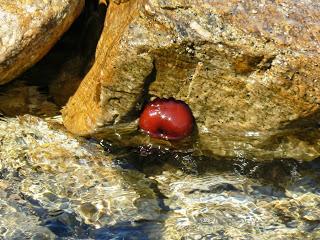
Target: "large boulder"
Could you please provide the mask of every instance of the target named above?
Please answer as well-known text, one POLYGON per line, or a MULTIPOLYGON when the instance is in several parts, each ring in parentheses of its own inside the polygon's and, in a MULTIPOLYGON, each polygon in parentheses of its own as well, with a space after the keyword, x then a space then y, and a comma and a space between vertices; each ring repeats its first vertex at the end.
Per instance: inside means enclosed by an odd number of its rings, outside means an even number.
POLYGON ((160 0, 131 0, 122 4, 110 3, 103 32, 97 48, 95 63, 63 111, 64 124, 73 133, 85 136, 103 134, 109 126, 125 122, 131 122, 138 118, 142 105, 151 97, 172 97, 183 100, 190 106, 194 114, 198 131, 197 147, 204 154, 214 154, 233 157, 247 157, 259 159, 288 158, 310 160, 320 156, 320 136, 317 128, 319 116, 320 93, 319 42, 319 28, 318 24, 320 3, 316 1, 244 1, 201 1, 177 0, 164 1, 160 0))
POLYGON ((56 0, 48 1, 28 0, 30 1, 22 0, 14 1, 0 0, 0 84, 4 84, 16 77, 43 57, 51 48, 61 36, 65 32, 80 13, 84 5, 84 0, 56 0))

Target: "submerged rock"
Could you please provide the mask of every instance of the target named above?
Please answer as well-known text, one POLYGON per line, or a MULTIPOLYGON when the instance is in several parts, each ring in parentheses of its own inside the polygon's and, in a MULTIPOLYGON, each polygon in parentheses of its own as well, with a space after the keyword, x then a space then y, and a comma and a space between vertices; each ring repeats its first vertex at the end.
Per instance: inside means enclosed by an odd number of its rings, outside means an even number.
MULTIPOLYGON (((271 239, 318 239, 320 235, 319 215, 318 211, 320 196, 309 192, 291 191, 289 190, 292 185, 298 185, 296 180, 290 184, 266 182, 262 179, 256 179, 239 175, 233 172, 207 171, 200 175, 192 175, 170 170, 153 177, 157 181, 159 189, 166 197, 164 202, 171 210, 165 222, 163 239, 271 239)), ((316 187, 308 191, 318 189, 316 187)))
POLYGON ((80 13, 84 5, 84 0, 64 0, 42 1, 31 0, 29 1, 24 0, 12 1, 1 0, 0 3, 0 51, 0 84, 6 83, 16 77, 39 60, 46 54, 62 35, 70 26, 74 20, 80 13))
POLYGON ((143 174, 133 170, 120 168, 113 164, 110 157, 106 156, 101 146, 85 140, 76 138, 66 132, 59 122, 59 118, 46 120, 36 117, 27 115, 16 118, 0 118, 0 170, 2 182, 7 183, 3 188, 0 184, 1 190, 2 216, 8 216, 0 220, 0 226, 8 226, 6 231, 0 235, 7 236, 14 234, 15 228, 20 229, 25 233, 30 230, 35 234, 43 228, 50 233, 49 229, 60 236, 56 229, 65 227, 70 230, 62 234, 69 236, 80 236, 77 231, 83 232, 89 228, 111 227, 127 223, 132 223, 140 221, 154 221, 159 217, 160 209, 154 192, 151 187, 151 183, 143 174), (13 200, 8 199, 12 193, 11 187, 16 190, 15 196, 21 196, 13 200), (26 224, 31 219, 33 225, 26 224), (16 204, 24 206, 24 208, 14 205, 16 204), (11 220, 15 215, 15 221, 11 220))
POLYGON ((50 231, 47 227, 41 226, 41 222, 38 217, 34 215, 34 209, 32 205, 19 194, 19 190, 13 181, 2 180, 0 182, 0 194, 1 198, 0 203, 0 210, 2 216, 0 220, 0 236, 6 239, 27 239, 25 238, 34 239, 55 239, 55 234, 50 231))
POLYGON ((318 23, 320 4, 315 1, 284 1, 280 3, 272 1, 209 1, 191 1, 133 0, 122 4, 110 3, 104 29, 98 45, 95 63, 63 111, 64 124, 72 133, 87 136, 104 133, 105 127, 119 123, 129 122, 138 118, 141 108, 150 96, 165 98, 172 97, 183 100, 191 107, 197 123, 199 136, 198 145, 203 154, 213 154, 231 157, 241 155, 258 159, 291 158, 309 160, 320 156, 320 149, 318 125, 320 96, 319 39, 318 23))
MULTIPOLYGON (((62 125, 60 116, 43 119, 33 116, 26 115, 14 118, 0 117, 0 214, 0 238, 9 239, 65 239, 222 239, 318 239, 320 231, 319 214, 320 194, 320 160, 300 164, 294 161, 279 161, 259 163, 241 158, 228 161, 219 159, 194 156, 190 153, 183 153, 143 146, 139 148, 119 148, 104 142, 104 149, 96 142, 73 136, 62 125)), ((42 108, 41 101, 34 101, 33 110, 42 108)), ((16 94, 20 94, 18 90, 28 88, 14 87, 16 94)), ((35 87, 29 86, 30 90, 35 91, 35 87)))

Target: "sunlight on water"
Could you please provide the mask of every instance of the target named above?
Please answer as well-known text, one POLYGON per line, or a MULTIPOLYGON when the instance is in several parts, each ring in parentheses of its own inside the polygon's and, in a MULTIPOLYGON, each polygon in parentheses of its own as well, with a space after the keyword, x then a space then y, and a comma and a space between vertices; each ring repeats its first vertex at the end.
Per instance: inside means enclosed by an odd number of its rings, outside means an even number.
MULTIPOLYGON (((17 117, 1 117, 0 122, 1 149, 0 154, 0 210, 2 217, 0 221, 0 236, 6 239, 24 239, 31 236, 45 239, 216 239, 320 239, 320 161, 302 162, 290 160, 261 161, 253 158, 231 139, 227 139, 225 135, 233 136, 234 139, 245 139, 248 146, 258 139, 268 138, 265 133, 253 132, 226 134, 222 132, 218 133, 226 140, 222 149, 218 138, 211 138, 218 151, 232 151, 232 157, 205 157, 201 148, 201 142, 195 135, 177 143, 154 139, 137 131, 137 121, 104 128, 104 133, 108 135, 108 141, 85 140, 72 136, 63 129, 61 116, 56 116, 56 107, 36 102, 31 109, 27 102, 18 106, 23 115, 25 111, 42 116, 55 116, 44 119, 28 115, 17 117)), ((46 96, 32 88, 32 95, 40 99, 46 96)), ((24 91, 23 85, 13 85, 13 89, 24 91)), ((278 136, 287 135, 285 129, 278 136)), ((7 93, 2 94, 5 99, 7 93)))
POLYGON ((22 238, 29 236, 40 236, 44 239, 62 238, 89 239, 295 239, 316 239, 320 237, 320 183, 320 162, 316 160, 312 162, 300 163, 296 161, 284 160, 261 162, 249 161, 239 150, 237 158, 229 159, 200 156, 188 151, 177 151, 158 145, 150 145, 135 147, 123 147, 111 142, 102 141, 104 152, 95 140, 77 139, 66 133, 59 125, 59 118, 55 118, 47 122, 37 117, 26 116, 18 118, 3 118, 0 122, 0 132, 2 137, 0 182, 1 210, 0 233, 5 239, 22 238), (7 129, 16 129, 8 133, 7 129))

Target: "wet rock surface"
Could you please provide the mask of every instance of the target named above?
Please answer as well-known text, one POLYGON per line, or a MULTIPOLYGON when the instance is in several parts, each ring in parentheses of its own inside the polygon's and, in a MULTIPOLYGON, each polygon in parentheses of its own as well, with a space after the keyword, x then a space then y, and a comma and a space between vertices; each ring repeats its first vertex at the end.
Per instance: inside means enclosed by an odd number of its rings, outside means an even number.
MULTIPOLYGON (((61 116, 42 118, 29 115, 22 115, 18 117, 2 116, 0 120, 0 209, 2 217, 0 221, 0 236, 5 239, 38 238, 47 239, 194 239, 316 239, 320 237, 319 213, 320 195, 320 160, 305 162, 290 161, 286 160, 260 163, 240 157, 231 159, 200 157, 189 152, 173 151, 165 147, 155 148, 151 146, 129 147, 117 146, 110 142, 104 141, 99 144, 95 141, 74 136, 66 131, 62 124, 61 116)), ((40 112, 39 116, 43 116, 42 101, 32 102, 33 108, 27 107, 34 115, 37 108, 40 112)), ((25 86, 21 91, 29 88, 35 90, 36 86, 25 86)), ((16 85, 11 86, 17 91, 16 85)))
MULTIPOLYGON (((73 37, 66 37, 50 55, 14 82, 0 88, 0 239, 160 239, 264 239, 268 240, 289 239, 320 239, 320 164, 319 159, 307 162, 284 159, 273 161, 260 162, 235 144, 235 141, 246 142, 247 146, 260 140, 262 136, 267 136, 269 148, 263 147, 265 152, 269 151, 271 156, 281 156, 285 150, 280 148, 292 129, 277 130, 278 138, 274 139, 273 132, 251 131, 244 136, 231 129, 217 131, 210 141, 215 143, 216 151, 230 151, 234 154, 217 154, 231 157, 207 157, 197 135, 180 142, 171 142, 153 139, 137 131, 136 121, 124 122, 103 128, 105 140, 100 142, 75 136, 68 132, 62 124, 59 106, 66 100, 66 96, 58 94, 69 77, 75 81, 70 85, 77 84, 91 64, 92 56, 85 51, 68 56, 73 37), (51 64, 61 62, 57 72, 51 64), (74 61, 75 65, 63 63, 74 61), (45 83, 41 79, 51 80, 45 83)), ((300 140, 290 137, 292 151, 300 154, 302 140, 311 146, 316 146, 317 131, 310 132, 296 134, 300 140)), ((181 11, 186 9, 177 1, 159 1, 163 9, 181 11)), ((75 49, 81 49, 92 41, 78 37, 81 42, 75 49)), ((88 29, 76 27, 75 33, 87 33, 88 29)), ((303 44, 297 42, 298 48, 303 50, 303 44)), ((233 6, 233 2, 220 7, 233 6)), ((84 17, 90 22, 98 20, 84 17)), ((312 44, 304 45, 312 50, 312 44)), ((261 152, 251 155, 258 157, 261 152)), ((247 21, 241 18, 236 21, 247 21)), ((94 8, 93 15, 97 13, 94 8)))
POLYGON ((289 158, 311 160, 320 155, 319 136, 317 128, 319 113, 319 34, 317 20, 319 16, 319 3, 312 1, 285 1, 278 3, 271 1, 248 1, 216 2, 198 1, 196 5, 190 1, 162 1, 158 0, 142 1, 137 0, 119 4, 110 3, 103 32, 97 50, 95 63, 63 111, 64 124, 71 132, 81 135, 93 135, 104 131, 104 126, 136 120, 142 107, 150 97, 174 97, 185 101, 192 109, 197 122, 200 146, 204 153, 235 157, 239 153, 258 159, 289 158), (307 140, 300 133, 309 135, 307 140))
POLYGON ((237 176, 233 173, 224 173, 208 172, 200 175, 192 176, 178 172, 166 172, 156 177, 159 184, 159 189, 169 198, 164 201, 172 211, 165 224, 165 233, 166 239, 283 239, 304 239, 306 238, 315 239, 319 238, 320 230, 319 225, 316 219, 319 215, 315 209, 319 204, 315 203, 320 199, 318 194, 301 193, 291 192, 276 183, 263 183, 264 179, 252 179, 245 176, 237 176), (313 213, 315 217, 310 217, 311 221, 301 215, 313 213), (304 213, 301 213, 302 208, 304 213))
POLYGON ((18 239, 22 238, 61 239, 189 239, 316 239, 320 237, 319 213, 318 209, 320 202, 319 161, 300 163, 288 160, 260 163, 240 158, 233 159, 226 162, 221 159, 193 156, 189 153, 174 152, 163 149, 145 148, 118 148, 107 142, 99 143, 74 137, 65 131, 61 123, 61 117, 43 119, 28 115, 15 118, 2 117, 0 123, 0 209, 2 216, 0 223, 0 236, 6 239, 18 239))
POLYGON ((110 157, 104 155, 104 151, 99 145, 82 140, 74 138, 64 130, 57 120, 53 120, 49 123, 39 118, 26 115, 22 117, 1 119, 0 126, 1 145, 0 158, 0 164, 2 185, 2 212, 9 217, 1 219, 1 225, 8 227, 2 234, 9 239, 12 234, 22 228, 23 234, 34 236, 37 232, 45 234, 50 237, 55 235, 84 237, 96 233, 91 232, 95 228, 119 226, 141 221, 151 222, 159 219, 160 209, 154 192, 150 186, 151 182, 141 173, 128 169, 122 169, 113 164, 110 157), (32 220, 32 225, 25 224, 32 220), (18 229, 14 228, 21 225, 18 229))
POLYGON ((74 20, 80 13, 84 4, 83 0, 70 1, 66 0, 42 1, 29 1, 25 0, 11 1, 2 0, 0 3, 0 22, 1 20, 0 37, 1 42, 0 47, 0 75, 0 84, 6 83, 19 75, 42 58, 52 47, 62 35, 70 26, 74 20))

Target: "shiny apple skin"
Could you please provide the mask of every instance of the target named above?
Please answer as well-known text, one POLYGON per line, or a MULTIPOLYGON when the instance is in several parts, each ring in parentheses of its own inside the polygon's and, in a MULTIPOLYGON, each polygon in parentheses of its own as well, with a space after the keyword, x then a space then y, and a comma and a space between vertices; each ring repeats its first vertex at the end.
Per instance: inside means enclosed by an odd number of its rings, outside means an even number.
POLYGON ((192 112, 190 108, 185 102, 171 98, 169 99, 164 99, 156 98, 156 99, 147 104, 143 110, 140 116, 139 123, 139 129, 152 137, 169 140, 177 140, 182 139, 188 136, 192 133, 194 126, 194 118, 192 112))

